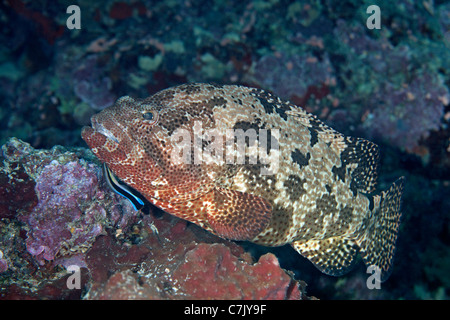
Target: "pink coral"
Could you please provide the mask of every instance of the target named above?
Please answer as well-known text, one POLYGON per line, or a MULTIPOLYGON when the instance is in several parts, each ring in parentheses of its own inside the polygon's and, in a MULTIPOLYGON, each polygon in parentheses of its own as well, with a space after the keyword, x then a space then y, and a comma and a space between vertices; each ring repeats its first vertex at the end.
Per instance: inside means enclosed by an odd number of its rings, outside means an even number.
POLYGON ((402 88, 397 88, 387 83, 380 91, 375 93, 375 100, 378 104, 376 109, 370 115, 363 124, 370 134, 378 138, 382 137, 394 145, 403 148, 409 152, 413 152, 418 146, 421 140, 427 138, 432 130, 439 130, 444 112, 444 103, 447 104, 450 98, 450 94, 442 78, 432 73, 425 73, 414 78, 408 83, 403 84, 402 88))
POLYGON ((104 71, 98 66, 98 59, 96 55, 90 55, 83 61, 80 64, 73 74, 73 85, 75 94, 83 101, 88 104, 94 109, 101 110, 113 104, 115 100, 115 95, 111 92, 112 82, 110 78, 104 75, 104 71))
POLYGON ((99 207, 93 212, 84 208, 85 204, 94 197, 98 183, 96 172, 94 166, 84 167, 77 162, 70 162, 64 165, 56 161, 52 161, 49 165, 45 166, 37 181, 36 190, 39 201, 28 218, 27 222, 31 229, 26 242, 28 251, 42 263, 42 259, 53 260, 65 243, 70 242, 79 246, 93 241, 102 231, 102 225, 94 220, 93 214, 106 215, 99 207))
POLYGON ((332 65, 326 54, 320 62, 315 56, 309 54, 301 55, 288 55, 280 53, 278 54, 272 54, 261 57, 255 66, 254 76, 256 81, 264 88, 272 91, 277 95, 285 99, 295 99, 295 97, 302 99, 301 104, 303 104, 311 94, 315 94, 315 98, 318 99, 327 94, 329 86, 334 86, 336 81, 332 65))

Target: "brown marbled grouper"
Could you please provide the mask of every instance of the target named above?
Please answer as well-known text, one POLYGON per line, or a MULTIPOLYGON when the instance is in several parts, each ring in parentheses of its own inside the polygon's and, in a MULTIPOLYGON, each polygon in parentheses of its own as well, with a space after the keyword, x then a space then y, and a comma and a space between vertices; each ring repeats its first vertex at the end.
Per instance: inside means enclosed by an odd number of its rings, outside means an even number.
POLYGON ((400 178, 386 191, 373 195, 376 184, 379 153, 377 145, 367 140, 344 136, 302 109, 263 90, 235 85, 186 84, 161 91, 146 99, 120 98, 115 104, 92 117, 92 127, 83 127, 82 136, 93 152, 121 180, 124 187, 128 186, 136 190, 154 205, 175 216, 190 221, 223 238, 234 240, 246 240, 266 246, 279 246, 289 243, 302 255, 314 263, 316 267, 326 274, 338 276, 347 272, 353 267, 358 251, 368 267, 373 265, 379 268, 383 282, 390 274, 399 226, 401 197, 405 178, 400 178))

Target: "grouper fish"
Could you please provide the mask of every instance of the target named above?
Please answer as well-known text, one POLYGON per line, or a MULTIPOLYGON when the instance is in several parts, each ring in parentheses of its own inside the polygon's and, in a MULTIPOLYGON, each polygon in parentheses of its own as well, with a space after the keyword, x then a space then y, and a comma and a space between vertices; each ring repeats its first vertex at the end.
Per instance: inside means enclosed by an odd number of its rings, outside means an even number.
MULTIPOLYGON (((168 213, 196 224, 219 237, 232 240, 243 240, 266 246, 278 246, 289 244, 325 274, 337 276, 347 273, 356 264, 358 252, 366 265, 376 267, 383 282, 391 273, 401 214, 400 209, 405 177, 398 178, 386 191, 375 192, 379 154, 378 145, 364 139, 345 136, 326 125, 315 116, 295 105, 261 89, 242 86, 193 83, 165 89, 145 99, 138 99, 127 96, 119 98, 114 105, 91 117, 92 126, 82 128, 82 137, 93 152, 122 183, 118 186, 125 194, 128 186, 152 204, 168 213)), ((138 196, 134 195, 135 202, 140 202, 138 196)))

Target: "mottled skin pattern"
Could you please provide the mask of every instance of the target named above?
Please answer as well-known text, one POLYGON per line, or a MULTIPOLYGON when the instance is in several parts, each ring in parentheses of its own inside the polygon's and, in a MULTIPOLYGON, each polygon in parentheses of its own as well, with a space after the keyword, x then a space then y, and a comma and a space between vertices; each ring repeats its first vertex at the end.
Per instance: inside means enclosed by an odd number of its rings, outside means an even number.
POLYGON ((220 86, 208 84, 188 84, 164 90, 146 99, 120 98, 115 105, 92 117, 92 127, 83 127, 82 136, 97 157, 103 162, 123 181, 141 193, 152 203, 169 213, 192 222, 219 236, 234 240, 247 240, 267 246, 278 246, 289 243, 301 254, 309 259, 323 272, 333 275, 340 275, 350 270, 359 251, 367 265, 375 265, 381 269, 381 277, 384 281, 390 273, 399 225, 403 177, 394 183, 390 189, 378 195, 368 195, 375 190, 379 147, 368 141, 357 138, 345 137, 302 109, 259 89, 237 86, 220 86), (267 130, 269 144, 256 164, 250 163, 249 156, 255 149, 247 151, 244 164, 229 164, 217 160, 236 154, 223 141, 224 155, 213 161, 194 162, 195 149, 206 150, 214 142, 203 136, 203 142, 193 145, 190 162, 180 164, 170 160, 174 146, 182 140, 171 138, 181 129, 188 130, 192 143, 201 137, 193 127, 200 122, 204 131, 213 128, 225 136, 226 129, 267 130), (261 174, 262 167, 271 170, 271 174, 261 174), (278 162, 264 162, 270 157, 277 157, 278 162))

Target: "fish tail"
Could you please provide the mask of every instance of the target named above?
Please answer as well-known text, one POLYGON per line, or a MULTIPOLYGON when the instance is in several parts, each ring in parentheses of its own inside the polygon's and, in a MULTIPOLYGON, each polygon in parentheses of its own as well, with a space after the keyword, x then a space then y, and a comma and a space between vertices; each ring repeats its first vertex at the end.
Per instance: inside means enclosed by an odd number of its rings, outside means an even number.
POLYGON ((400 222, 401 214, 400 210, 405 178, 401 177, 395 182, 391 186, 388 190, 384 191, 380 194, 373 197, 373 208, 369 217, 365 223, 365 228, 361 236, 357 241, 360 248, 360 253, 367 267, 375 267, 380 273, 380 280, 385 281, 389 276, 392 271, 393 259, 395 251, 400 222))

